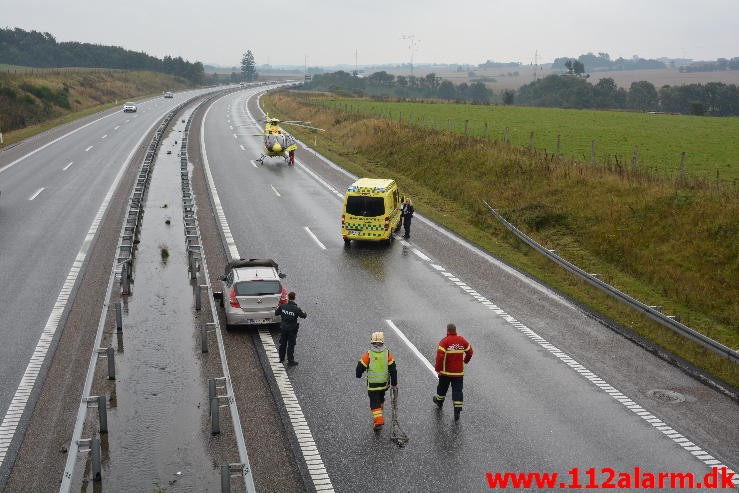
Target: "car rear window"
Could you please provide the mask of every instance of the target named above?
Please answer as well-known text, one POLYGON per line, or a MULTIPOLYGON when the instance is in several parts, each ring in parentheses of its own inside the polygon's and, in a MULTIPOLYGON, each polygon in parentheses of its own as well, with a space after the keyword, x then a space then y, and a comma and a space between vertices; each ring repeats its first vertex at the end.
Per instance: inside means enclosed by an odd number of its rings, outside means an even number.
POLYGON ((258 296, 280 294, 281 292, 281 286, 279 281, 271 280, 262 281, 240 282, 235 284, 236 296, 258 296))
POLYGON ((385 213, 384 200, 382 197, 359 196, 349 196, 347 199, 346 208, 346 212, 351 215, 367 217, 374 217, 383 215, 385 213))

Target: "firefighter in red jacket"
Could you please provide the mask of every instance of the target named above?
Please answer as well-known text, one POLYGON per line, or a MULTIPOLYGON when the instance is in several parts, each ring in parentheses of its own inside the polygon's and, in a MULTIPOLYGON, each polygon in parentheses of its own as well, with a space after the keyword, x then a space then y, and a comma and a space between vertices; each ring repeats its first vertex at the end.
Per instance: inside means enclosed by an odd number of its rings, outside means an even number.
POLYGON ((449 387, 451 384, 455 421, 459 420, 463 404, 463 385, 464 365, 469 362, 473 354, 472 346, 465 338, 457 334, 455 324, 449 323, 447 327, 447 336, 440 341, 437 350, 435 365, 435 369, 438 375, 437 393, 432 400, 441 410, 449 387))

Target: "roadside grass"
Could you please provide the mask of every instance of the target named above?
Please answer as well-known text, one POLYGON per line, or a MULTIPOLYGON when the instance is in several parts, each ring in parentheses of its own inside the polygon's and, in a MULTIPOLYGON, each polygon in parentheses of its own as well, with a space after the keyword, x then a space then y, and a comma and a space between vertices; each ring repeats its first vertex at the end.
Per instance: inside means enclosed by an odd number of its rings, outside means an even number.
POLYGON ((637 150, 637 168, 675 176, 679 175, 683 151, 685 154, 685 174, 711 181, 736 182, 739 173, 739 118, 731 117, 724 118, 614 111, 581 110, 514 106, 458 104, 439 102, 387 102, 368 99, 339 99, 329 96, 311 97, 313 103, 370 115, 375 115, 424 127, 464 134, 467 120, 467 135, 501 141, 507 140, 514 146, 529 147, 533 133, 533 147, 548 154, 556 154, 559 135, 561 156, 591 162, 593 140, 597 162, 631 168, 635 149, 637 150))
POLYGON ((418 211, 497 256, 537 278, 594 312, 599 313, 739 389, 739 370, 736 365, 626 307, 545 259, 500 226, 481 201, 485 200, 511 222, 539 242, 588 272, 598 272, 603 280, 647 304, 661 306, 664 313, 680 316, 683 323, 730 347, 739 348, 739 330, 735 322, 739 313, 739 202, 736 188, 729 184, 708 183, 700 177, 675 178, 651 171, 556 158, 550 154, 461 135, 307 104, 282 92, 261 98, 266 110, 276 116, 307 121, 327 130, 319 135, 302 128, 290 128, 299 138, 312 143, 315 137, 317 150, 359 176, 396 178, 405 194, 411 194, 418 211))
POLYGON ((3 107, 0 116, 0 132, 4 133, 0 149, 52 128, 121 104, 126 101, 159 95, 164 90, 181 90, 190 86, 181 78, 155 72, 108 70, 101 69, 23 70, 19 68, 18 73, 8 73, 0 71, 0 103, 3 107))

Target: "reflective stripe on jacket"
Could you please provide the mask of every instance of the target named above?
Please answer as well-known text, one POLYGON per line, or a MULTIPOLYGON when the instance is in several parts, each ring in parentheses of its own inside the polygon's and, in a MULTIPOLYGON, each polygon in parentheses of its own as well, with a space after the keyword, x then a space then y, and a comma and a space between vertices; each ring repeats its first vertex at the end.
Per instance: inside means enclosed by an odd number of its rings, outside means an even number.
POLYGON ((452 377, 460 377, 464 375, 464 365, 469 362, 473 354, 473 350, 471 344, 463 337, 455 334, 451 334, 441 340, 437 349, 435 368, 437 374, 452 377))
POLYGON ((390 352, 386 348, 379 351, 370 350, 364 354, 357 364, 357 369, 356 374, 357 378, 361 377, 363 372, 367 370, 367 382, 368 390, 385 390, 391 385, 397 385, 397 373, 395 360, 390 352))

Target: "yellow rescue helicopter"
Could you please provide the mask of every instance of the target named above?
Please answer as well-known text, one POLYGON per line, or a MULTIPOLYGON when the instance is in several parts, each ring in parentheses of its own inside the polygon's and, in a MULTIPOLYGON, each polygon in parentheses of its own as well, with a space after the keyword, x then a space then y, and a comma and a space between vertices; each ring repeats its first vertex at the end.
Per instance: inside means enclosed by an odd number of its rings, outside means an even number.
POLYGON ((259 165, 264 165, 264 159, 270 157, 282 157, 288 165, 294 165, 294 154, 297 149, 297 142, 295 138, 280 127, 280 124, 286 124, 293 125, 320 131, 324 130, 307 124, 311 122, 291 121, 282 121, 276 118, 269 117, 267 113, 265 121, 265 129, 263 133, 253 135, 263 137, 263 145, 264 149, 259 159, 255 160, 261 164, 259 165))

